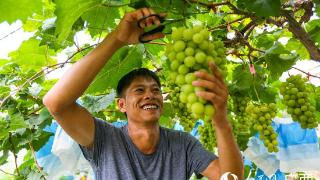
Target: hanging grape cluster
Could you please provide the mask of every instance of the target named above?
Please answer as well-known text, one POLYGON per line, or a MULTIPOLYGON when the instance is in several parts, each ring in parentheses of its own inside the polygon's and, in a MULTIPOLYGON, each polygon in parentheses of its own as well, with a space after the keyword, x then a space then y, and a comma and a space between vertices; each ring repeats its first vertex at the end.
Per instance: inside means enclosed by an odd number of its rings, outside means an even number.
POLYGON ((170 93, 171 99, 171 103, 173 107, 175 114, 179 119, 180 120, 180 124, 183 126, 185 131, 190 132, 192 129, 194 125, 196 120, 194 119, 189 111, 187 111, 186 105, 180 102, 179 97, 180 92, 180 88, 179 87, 175 87, 172 85, 170 86, 171 90, 171 95, 170 93))
POLYGON ((309 93, 306 87, 307 78, 302 78, 301 75, 295 75, 288 78, 287 78, 286 82, 282 83, 281 87, 280 88, 280 92, 283 97, 284 103, 285 104, 287 108, 287 112, 291 115, 294 121, 298 121, 301 125, 301 127, 305 129, 308 128, 314 128, 318 126, 318 124, 315 113, 316 109, 311 103, 308 97, 308 93, 309 93))
POLYGON ((237 128, 239 134, 249 134, 252 123, 251 124, 250 118, 249 120, 246 113, 246 108, 248 103, 250 100, 250 98, 238 93, 237 93, 232 96, 233 102, 233 111, 235 114, 235 118, 237 122, 237 128))
POLYGON ((206 149, 210 151, 214 151, 214 149, 217 145, 216 140, 215 131, 212 125, 212 120, 209 118, 205 118, 204 121, 204 125, 199 127, 199 132, 201 136, 200 135, 200 140, 202 144, 206 149))
POLYGON ((192 82, 198 79, 193 73, 198 70, 209 71, 208 63, 212 61, 217 65, 222 72, 226 72, 225 67, 225 49, 221 41, 214 42, 209 39, 210 32, 202 26, 196 26, 190 29, 183 27, 173 29, 172 34, 172 38, 173 42, 168 44, 166 48, 166 54, 169 60, 170 66, 170 80, 180 88, 179 101, 187 105, 187 110, 196 118, 204 119, 205 116, 211 117, 214 112, 214 109, 212 105, 196 95, 196 91, 203 91, 204 89, 200 87, 196 87, 192 86, 192 82))
POLYGON ((247 106, 246 112, 248 113, 249 117, 254 123, 253 128, 259 132, 260 136, 259 136, 262 141, 269 152, 278 152, 278 147, 277 134, 274 130, 271 124, 272 124, 272 119, 276 116, 277 108, 276 104, 272 103, 268 104, 264 103, 265 104, 254 104, 256 105, 251 104, 247 106))

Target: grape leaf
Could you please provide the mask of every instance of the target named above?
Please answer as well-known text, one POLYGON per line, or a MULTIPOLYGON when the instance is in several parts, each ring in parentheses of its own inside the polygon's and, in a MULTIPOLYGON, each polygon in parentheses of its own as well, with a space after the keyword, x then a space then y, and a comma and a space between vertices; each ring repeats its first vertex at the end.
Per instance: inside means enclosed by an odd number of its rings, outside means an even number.
POLYGON ((247 68, 242 68, 244 67, 240 65, 236 67, 233 72, 233 86, 240 91, 250 89, 251 86, 253 82, 253 75, 251 75, 249 69, 247 68))
POLYGON ((309 53, 308 52, 304 45, 298 40, 294 38, 291 38, 287 43, 285 47, 286 49, 290 51, 294 51, 299 55, 300 59, 310 59, 309 53))
POLYGON ((19 19, 23 22, 24 22, 28 19, 27 18, 32 16, 33 14, 34 13, 41 14, 42 6, 42 1, 40 0, 1 0, 0 3, 0 22, 6 21, 10 24, 14 22, 19 19))
POLYGON ((9 129, 10 131, 14 131, 21 128, 28 128, 28 126, 24 120, 23 116, 21 114, 17 113, 16 114, 10 115, 10 125, 9 129))
POLYGON ((132 69, 141 67, 143 56, 142 58, 142 53, 140 49, 136 47, 131 48, 127 47, 124 47, 117 51, 108 62, 97 76, 90 86, 89 87, 86 92, 92 94, 100 92, 104 92, 107 88, 116 88, 117 84, 121 77, 127 73, 132 69))
POLYGON ((57 0, 55 1, 56 5, 56 9, 55 13, 57 17, 56 28, 56 34, 58 34, 58 41, 61 42, 66 39, 71 31, 73 24, 78 20, 81 15, 92 8, 96 7, 100 4, 101 0, 77 0, 69 1, 61 0, 57 0))
POLYGON ((277 42, 271 48, 267 50, 265 55, 263 57, 267 64, 268 68, 268 69, 271 73, 271 77, 276 80, 282 75, 282 73, 288 70, 294 65, 298 58, 298 55, 296 54, 291 53, 290 51, 286 50, 284 46, 277 42))
POLYGON ((8 162, 7 159, 8 161, 8 157, 9 155, 7 150, 3 150, 5 151, 1 151, 0 166, 8 162))
POLYGON ((12 59, 12 61, 20 65, 24 70, 33 69, 37 70, 41 69, 43 66, 49 65, 55 62, 56 61, 50 57, 54 55, 54 51, 50 49, 46 46, 39 46, 40 42, 39 40, 32 38, 28 40, 23 42, 19 48, 19 49, 15 51, 10 53, 9 55, 12 59))
POLYGON ((278 16, 280 13, 280 7, 281 5, 280 0, 238 0, 238 3, 243 5, 239 7, 241 8, 245 8, 249 11, 255 12, 258 16, 264 17, 273 16, 278 16))
POLYGON ((108 94, 107 95, 93 96, 88 94, 81 98, 81 105, 85 107, 91 113, 97 112, 101 111, 105 109, 112 103, 113 103, 116 96, 116 94, 114 90, 113 90, 108 94))
POLYGON ((85 20, 88 24, 88 26, 87 26, 92 37, 93 37, 98 34, 99 34, 103 31, 107 31, 109 27, 110 28, 114 28, 116 26, 115 19, 120 19, 120 16, 118 8, 112 7, 97 7, 95 8, 90 10, 86 12, 81 16, 83 20, 85 20))
POLYGON ((320 19, 317 19, 310 21, 306 24, 306 28, 308 33, 309 34, 311 39, 316 42, 317 42, 319 47, 320 47, 320 19))

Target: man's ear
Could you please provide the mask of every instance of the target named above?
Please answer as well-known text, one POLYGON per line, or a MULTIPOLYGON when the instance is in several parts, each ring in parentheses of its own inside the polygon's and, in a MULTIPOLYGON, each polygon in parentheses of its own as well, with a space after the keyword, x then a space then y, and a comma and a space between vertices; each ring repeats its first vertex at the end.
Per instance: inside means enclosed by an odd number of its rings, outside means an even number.
POLYGON ((117 101, 117 105, 120 111, 124 113, 126 112, 126 110, 125 99, 123 98, 119 98, 117 101))

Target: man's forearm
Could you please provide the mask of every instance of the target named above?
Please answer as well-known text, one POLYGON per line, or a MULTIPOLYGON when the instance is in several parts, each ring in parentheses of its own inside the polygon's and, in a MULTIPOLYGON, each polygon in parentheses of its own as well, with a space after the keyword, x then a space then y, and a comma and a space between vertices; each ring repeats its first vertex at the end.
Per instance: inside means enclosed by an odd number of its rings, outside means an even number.
POLYGON ((73 65, 44 97, 44 102, 48 102, 54 104, 56 111, 58 107, 59 108, 63 108, 75 102, 78 97, 80 97, 90 84, 98 73, 103 67, 110 58, 119 48, 123 46, 123 43, 117 40, 112 33, 106 37, 100 45, 87 55, 73 65))
POLYGON ((237 175, 239 179, 243 179, 244 173, 242 156, 233 136, 232 132, 232 128, 230 124, 227 120, 221 120, 220 122, 215 124, 215 129, 217 140, 219 158, 220 166, 221 173, 230 172, 237 175))

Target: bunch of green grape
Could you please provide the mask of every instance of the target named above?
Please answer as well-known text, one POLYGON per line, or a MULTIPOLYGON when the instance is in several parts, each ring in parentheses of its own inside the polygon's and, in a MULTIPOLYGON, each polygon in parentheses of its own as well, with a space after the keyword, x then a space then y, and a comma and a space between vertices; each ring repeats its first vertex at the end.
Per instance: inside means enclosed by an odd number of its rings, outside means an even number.
POLYGON ((239 131, 238 133, 246 135, 246 134, 250 133, 250 129, 252 125, 252 121, 247 117, 246 110, 247 104, 249 103, 250 99, 250 98, 237 93, 232 96, 233 102, 233 112, 235 113, 235 117, 237 124, 237 131, 239 131))
POLYGON ((207 29, 202 26, 195 26, 190 29, 183 27, 173 29, 172 34, 172 42, 167 44, 166 51, 166 55, 169 59, 170 79, 176 86, 180 88, 179 100, 186 105, 188 111, 192 114, 194 118, 200 119, 204 119, 205 116, 210 117, 214 114, 214 108, 212 105, 196 95, 196 91, 202 91, 205 89, 201 87, 194 87, 191 83, 197 79, 193 72, 200 70, 209 72, 208 63, 212 61, 218 66, 222 73, 226 72, 225 61, 226 63, 225 53, 225 49, 221 41, 214 42, 209 39, 210 33, 207 29))
POLYGON ((179 97, 180 92, 180 88, 176 87, 174 87, 171 85, 172 92, 171 93, 171 103, 173 107, 175 114, 179 119, 180 120, 180 124, 183 126, 185 131, 190 132, 192 129, 195 123, 195 119, 192 117, 191 113, 187 111, 186 105, 180 102, 179 97))
POLYGON ((214 151, 214 149, 217 145, 215 133, 215 131, 212 125, 212 119, 210 118, 205 118, 204 120, 204 124, 203 126, 199 126, 200 141, 205 148, 210 151, 214 151))
POLYGON ((251 104, 247 106, 246 111, 248 113, 249 117, 254 123, 253 128, 259 132, 260 136, 259 136, 262 141, 267 148, 269 152, 278 152, 278 147, 277 134, 274 130, 271 124, 272 124, 272 119, 276 116, 277 108, 276 104, 272 103, 268 104, 264 103, 265 104, 251 104))
POLYGON ((284 103, 287 107, 287 111, 291 116, 294 121, 298 121, 301 125, 301 127, 305 129, 308 128, 314 128, 318 126, 318 124, 315 113, 316 109, 311 103, 309 98, 308 97, 308 93, 309 93, 306 87, 306 82, 309 81, 305 78, 302 78, 301 75, 295 75, 288 78, 287 78, 286 82, 282 83, 280 88, 280 92, 283 97, 284 103))

